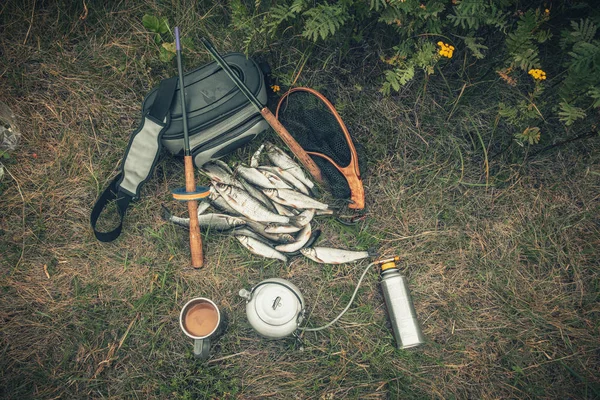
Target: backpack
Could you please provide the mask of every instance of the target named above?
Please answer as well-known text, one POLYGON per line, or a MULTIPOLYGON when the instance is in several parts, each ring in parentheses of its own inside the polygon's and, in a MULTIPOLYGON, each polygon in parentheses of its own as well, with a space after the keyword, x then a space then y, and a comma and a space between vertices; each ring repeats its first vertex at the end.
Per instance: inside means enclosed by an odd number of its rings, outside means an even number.
MULTIPOLYGON (((120 234, 128 206, 132 200, 139 198, 142 186, 151 176, 163 148, 173 155, 183 155, 183 123, 178 78, 174 77, 164 80, 146 96, 143 102, 141 123, 132 134, 124 155, 120 172, 97 199, 90 216, 90 222, 97 240, 108 242, 115 240, 120 234), (101 232, 96 229, 96 223, 102 212, 111 201, 115 201, 120 219, 119 226, 108 232, 101 232)), ((226 155, 246 144, 269 126, 260 114, 217 63, 211 62, 184 75, 190 145, 193 160, 196 167, 226 155)), ((263 72, 257 64, 240 53, 231 53, 224 56, 226 62, 259 100, 265 105, 267 99, 267 91, 263 72)))

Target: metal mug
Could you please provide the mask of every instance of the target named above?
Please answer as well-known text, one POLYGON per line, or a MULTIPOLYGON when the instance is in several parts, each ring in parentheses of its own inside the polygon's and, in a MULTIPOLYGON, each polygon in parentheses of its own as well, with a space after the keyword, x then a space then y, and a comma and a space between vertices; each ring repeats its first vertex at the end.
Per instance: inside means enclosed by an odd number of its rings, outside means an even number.
POLYGON ((219 334, 222 320, 220 311, 216 304, 208 298, 199 297, 188 301, 183 307, 180 314, 180 326, 182 330, 186 335, 194 340, 194 353, 195 357, 205 360, 209 357, 210 345, 210 339, 215 337, 219 334))

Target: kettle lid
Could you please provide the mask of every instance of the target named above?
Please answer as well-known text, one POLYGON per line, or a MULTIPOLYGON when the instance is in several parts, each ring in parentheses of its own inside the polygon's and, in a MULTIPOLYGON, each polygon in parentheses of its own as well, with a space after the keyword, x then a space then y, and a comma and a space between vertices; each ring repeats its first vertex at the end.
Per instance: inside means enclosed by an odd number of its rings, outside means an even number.
POLYGON ((256 288, 254 295, 255 296, 254 307, 257 314, 260 319, 267 324, 275 326, 285 325, 291 321, 297 319, 299 313, 302 309, 302 303, 300 298, 294 290, 288 286, 277 282, 269 282, 256 288))

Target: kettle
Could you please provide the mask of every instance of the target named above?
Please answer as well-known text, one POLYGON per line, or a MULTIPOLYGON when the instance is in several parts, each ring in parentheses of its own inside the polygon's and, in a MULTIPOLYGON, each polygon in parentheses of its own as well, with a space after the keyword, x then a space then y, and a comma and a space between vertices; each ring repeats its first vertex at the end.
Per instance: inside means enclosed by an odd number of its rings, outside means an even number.
POLYGON ((304 299, 298 288, 293 284, 286 280, 278 278, 272 278, 263 281, 254 286, 250 291, 243 289, 239 290, 239 295, 247 301, 246 308, 246 312, 248 320, 251 325, 261 336, 272 339, 278 339, 287 337, 293 334, 298 328, 304 318, 305 306, 304 299))

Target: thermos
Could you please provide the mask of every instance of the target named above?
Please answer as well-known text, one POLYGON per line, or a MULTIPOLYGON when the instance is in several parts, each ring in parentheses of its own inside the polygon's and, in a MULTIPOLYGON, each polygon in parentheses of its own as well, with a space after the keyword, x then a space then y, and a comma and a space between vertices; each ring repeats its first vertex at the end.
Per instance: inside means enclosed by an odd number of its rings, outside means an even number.
POLYGON ((384 297, 388 314, 393 330, 397 346, 401 349, 406 349, 415 347, 425 342, 417 317, 410 294, 407 278, 401 273, 396 264, 399 258, 395 257, 396 258, 380 261, 380 282, 384 297))

